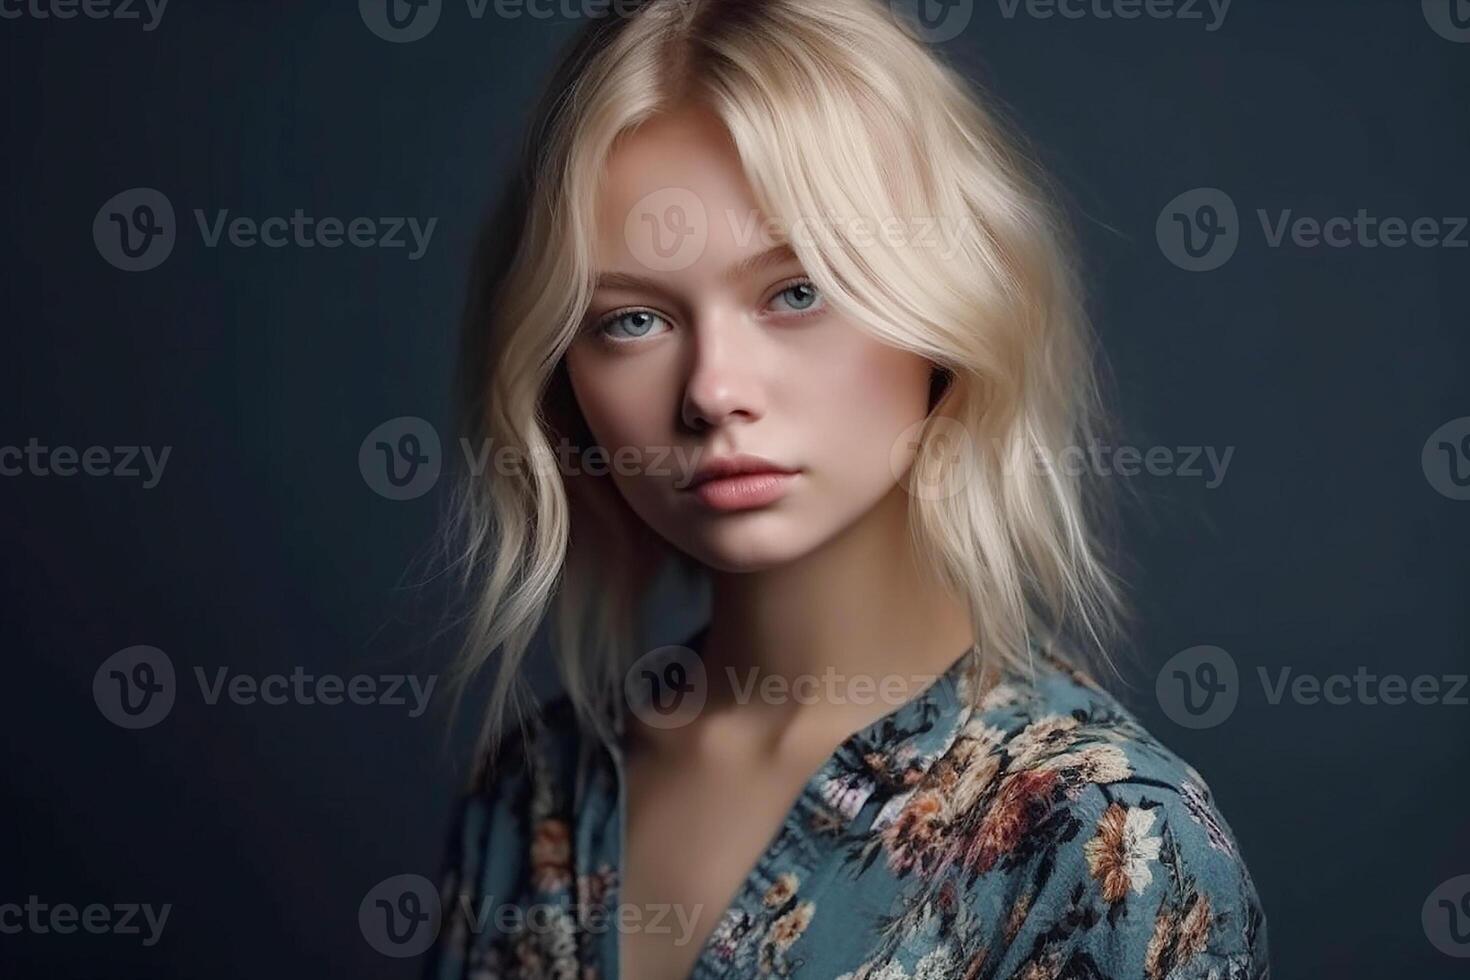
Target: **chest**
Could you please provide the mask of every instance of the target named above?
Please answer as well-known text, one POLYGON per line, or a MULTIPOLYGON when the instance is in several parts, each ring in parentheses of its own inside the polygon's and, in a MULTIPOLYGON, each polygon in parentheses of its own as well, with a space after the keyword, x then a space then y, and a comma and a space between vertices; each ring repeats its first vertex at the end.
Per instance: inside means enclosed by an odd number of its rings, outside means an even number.
POLYGON ((709 937, 776 835, 817 762, 799 759, 778 769, 716 765, 671 767, 644 760, 630 760, 628 767, 628 816, 620 902, 629 909, 628 926, 620 933, 622 977, 640 980, 687 980, 709 937))

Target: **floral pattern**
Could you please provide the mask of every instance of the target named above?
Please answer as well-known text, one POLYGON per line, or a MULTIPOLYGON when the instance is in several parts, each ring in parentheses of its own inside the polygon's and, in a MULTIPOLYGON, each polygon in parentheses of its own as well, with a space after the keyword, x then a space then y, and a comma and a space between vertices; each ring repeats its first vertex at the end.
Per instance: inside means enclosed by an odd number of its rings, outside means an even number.
MULTIPOLYGON (((691 979, 778 977, 796 980, 1086 980, 1090 978, 1265 980, 1268 976, 1266 919, 1237 843, 1199 774, 1156 741, 1122 706, 1088 677, 1038 650, 1033 672, 983 682, 978 657, 968 653, 927 689, 846 740, 812 779, 700 950, 691 979)), ((444 878, 444 916, 428 974, 437 980, 613 980, 616 976, 621 793, 620 745, 585 734, 564 697, 546 706, 529 739, 487 771, 481 787, 463 800, 444 878)))

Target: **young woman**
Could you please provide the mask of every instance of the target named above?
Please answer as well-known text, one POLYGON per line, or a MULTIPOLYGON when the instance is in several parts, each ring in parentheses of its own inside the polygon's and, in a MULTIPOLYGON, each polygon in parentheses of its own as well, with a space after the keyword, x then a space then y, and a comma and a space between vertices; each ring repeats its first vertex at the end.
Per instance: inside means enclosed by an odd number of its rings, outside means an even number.
POLYGON ((1117 645, 1120 590, 1101 559, 1087 476, 1058 462, 1092 435, 1099 416, 1091 343, 1063 228, 1036 174, 967 85, 874 0, 649 0, 592 23, 567 58, 532 129, 524 171, 487 227, 465 334, 465 424, 498 464, 466 485, 461 526, 477 610, 461 681, 497 653, 479 764, 453 839, 434 977, 667 980, 776 976, 799 978, 1258 978, 1267 975, 1265 921, 1242 857, 1205 784, 1082 671, 1117 645), (682 645, 654 649, 644 600, 667 572, 708 586, 709 621, 682 645), (565 694, 539 708, 529 705, 518 667, 543 620, 551 625, 565 694))

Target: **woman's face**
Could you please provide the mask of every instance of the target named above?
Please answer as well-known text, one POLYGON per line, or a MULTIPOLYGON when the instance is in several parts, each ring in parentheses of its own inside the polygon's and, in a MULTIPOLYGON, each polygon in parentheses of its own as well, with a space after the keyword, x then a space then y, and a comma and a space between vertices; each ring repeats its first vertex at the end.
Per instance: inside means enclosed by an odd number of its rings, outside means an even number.
POLYGON ((749 572, 799 559, 855 524, 895 489, 911 463, 913 427, 927 414, 931 365, 925 358, 878 342, 832 310, 759 212, 733 146, 717 116, 688 108, 651 121, 619 142, 608 160, 597 219, 596 263, 600 279, 580 335, 565 356, 574 395, 593 437, 608 455, 600 462, 634 512, 669 543, 714 569, 749 572), (767 472, 697 483, 706 467, 739 455, 758 457, 767 472))

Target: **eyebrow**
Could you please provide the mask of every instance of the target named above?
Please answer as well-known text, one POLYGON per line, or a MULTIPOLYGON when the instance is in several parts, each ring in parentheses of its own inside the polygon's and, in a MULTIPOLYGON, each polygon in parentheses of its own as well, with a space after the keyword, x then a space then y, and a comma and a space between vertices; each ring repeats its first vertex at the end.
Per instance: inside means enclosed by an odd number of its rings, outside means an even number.
MULTIPOLYGON (((722 273, 721 280, 727 283, 733 283, 763 269, 788 263, 798 258, 789 244, 781 243, 732 264, 722 273)), ((594 289, 643 289, 659 292, 665 291, 664 285, 653 279, 628 273, 616 272, 608 272, 599 274, 594 289)))

